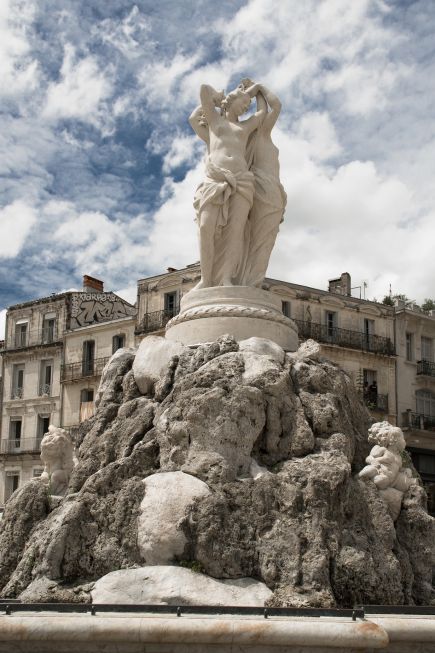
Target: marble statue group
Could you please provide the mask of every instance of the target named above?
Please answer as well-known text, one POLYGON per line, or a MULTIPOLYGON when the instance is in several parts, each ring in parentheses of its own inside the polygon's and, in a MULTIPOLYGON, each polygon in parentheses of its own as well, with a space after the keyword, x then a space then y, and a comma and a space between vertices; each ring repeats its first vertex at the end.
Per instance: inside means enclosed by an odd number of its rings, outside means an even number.
POLYGON ((205 177, 195 193, 194 204, 199 231, 201 279, 196 289, 218 286, 246 286, 261 287, 286 204, 286 195, 279 179, 278 150, 271 140, 271 132, 280 112, 281 104, 277 96, 262 85, 244 78, 237 88, 225 96, 223 91, 217 91, 209 85, 202 84, 200 92, 201 103, 191 114, 189 121, 195 132, 207 145, 205 177), (252 98, 256 98, 256 111, 248 118, 239 120, 248 111, 252 98))

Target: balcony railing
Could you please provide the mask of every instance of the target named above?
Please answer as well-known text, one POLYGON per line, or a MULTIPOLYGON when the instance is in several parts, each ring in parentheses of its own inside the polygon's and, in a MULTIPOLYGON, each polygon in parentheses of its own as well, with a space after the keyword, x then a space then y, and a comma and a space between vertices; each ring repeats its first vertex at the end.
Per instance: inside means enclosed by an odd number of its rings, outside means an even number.
POLYGON ((39 396, 51 396, 51 384, 41 384, 39 387, 39 396))
POLYGON ((298 327, 299 335, 300 339, 305 340, 311 338, 322 343, 335 345, 390 356, 395 354, 394 346, 390 338, 351 330, 344 329, 307 321, 298 320, 294 320, 298 327))
POLYGON ((435 363, 427 360, 422 360, 417 362, 417 375, 422 375, 431 376, 435 377, 435 363))
POLYGON ((405 412, 407 413, 403 413, 403 422, 404 426, 408 426, 410 428, 429 431, 435 431, 435 416, 430 416, 409 411, 405 412))
POLYGON ((22 399, 23 397, 23 387, 16 387, 11 389, 11 399, 22 399))
POLYGON ((376 395, 367 393, 363 397, 364 402, 369 409, 369 410, 383 412, 388 412, 388 395, 378 394, 376 395))
POLYGON ((34 453, 39 453, 41 449, 41 442, 42 438, 16 438, 12 439, 6 439, 0 441, 0 453, 5 454, 34 453))
POLYGON ((170 310, 163 310, 146 313, 136 329, 137 334, 147 333, 157 331, 163 329, 169 321, 172 318, 179 313, 179 305, 170 310))
POLYGON ((100 376, 105 366, 110 359, 109 357, 90 360, 84 360, 77 362, 61 365, 61 381, 70 381, 90 377, 100 376))
POLYGON ((15 335, 12 339, 11 346, 13 348, 24 348, 28 346, 28 333, 26 332, 27 333, 23 333, 15 335))
POLYGON ((55 342, 57 337, 57 332, 55 327, 43 327, 42 332, 41 344, 47 344, 55 342))

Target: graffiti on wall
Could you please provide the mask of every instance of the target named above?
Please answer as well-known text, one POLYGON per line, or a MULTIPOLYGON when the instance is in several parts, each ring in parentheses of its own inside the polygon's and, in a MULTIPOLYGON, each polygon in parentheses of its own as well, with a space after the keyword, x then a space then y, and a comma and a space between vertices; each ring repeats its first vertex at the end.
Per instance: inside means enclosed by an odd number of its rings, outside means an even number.
POLYGON ((136 315, 136 309, 132 306, 113 293, 81 293, 72 293, 71 308, 71 315, 70 328, 74 329, 92 324, 105 322, 136 315))

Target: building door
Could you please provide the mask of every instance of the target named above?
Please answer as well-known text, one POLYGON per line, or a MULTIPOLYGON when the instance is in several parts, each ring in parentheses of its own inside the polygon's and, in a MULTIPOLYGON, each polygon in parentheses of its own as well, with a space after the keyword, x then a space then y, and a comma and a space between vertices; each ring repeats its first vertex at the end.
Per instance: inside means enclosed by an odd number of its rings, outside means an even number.
POLYGON ((374 320, 365 318, 367 319, 364 319, 364 343, 367 348, 370 349, 372 348, 373 337, 375 329, 375 324, 374 320))
POLYGON ((44 415, 38 415, 37 432, 37 438, 39 441, 42 440, 43 436, 48 432, 48 428, 50 424, 50 416, 44 415))
POLYGON ((7 501, 11 496, 19 487, 19 481, 20 477, 18 472, 6 472, 5 485, 5 501, 7 501))
POLYGON ((326 335, 329 341, 334 341, 336 336, 337 322, 337 312, 327 311, 325 313, 326 335))
POLYGON ((53 365, 51 360, 41 360, 40 382, 39 395, 42 396, 46 395, 51 396, 52 377, 53 369, 53 365))
POLYGON ((178 295, 177 290, 173 292, 165 293, 164 298, 164 309, 165 313, 168 317, 172 317, 179 313, 178 302, 178 295))
POLYGON ((13 365, 13 378, 11 394, 11 399, 18 399, 23 397, 24 377, 24 364, 13 365))
POLYGON ((82 370, 83 376, 90 376, 94 374, 95 352, 95 342, 92 340, 88 340, 83 343, 83 349, 82 370))
POLYGON ((10 420, 9 439, 9 450, 12 452, 21 448, 22 428, 22 418, 14 418, 10 420))

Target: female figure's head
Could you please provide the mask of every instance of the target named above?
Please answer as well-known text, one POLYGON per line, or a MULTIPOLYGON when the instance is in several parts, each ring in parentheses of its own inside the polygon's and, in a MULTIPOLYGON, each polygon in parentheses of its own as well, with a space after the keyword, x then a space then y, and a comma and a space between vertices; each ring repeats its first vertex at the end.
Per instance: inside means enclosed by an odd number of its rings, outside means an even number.
POLYGON ((223 111, 227 114, 232 114, 233 117, 237 118, 242 115, 248 110, 251 101, 251 97, 242 88, 238 87, 238 88, 228 94, 223 100, 221 106, 223 111))

